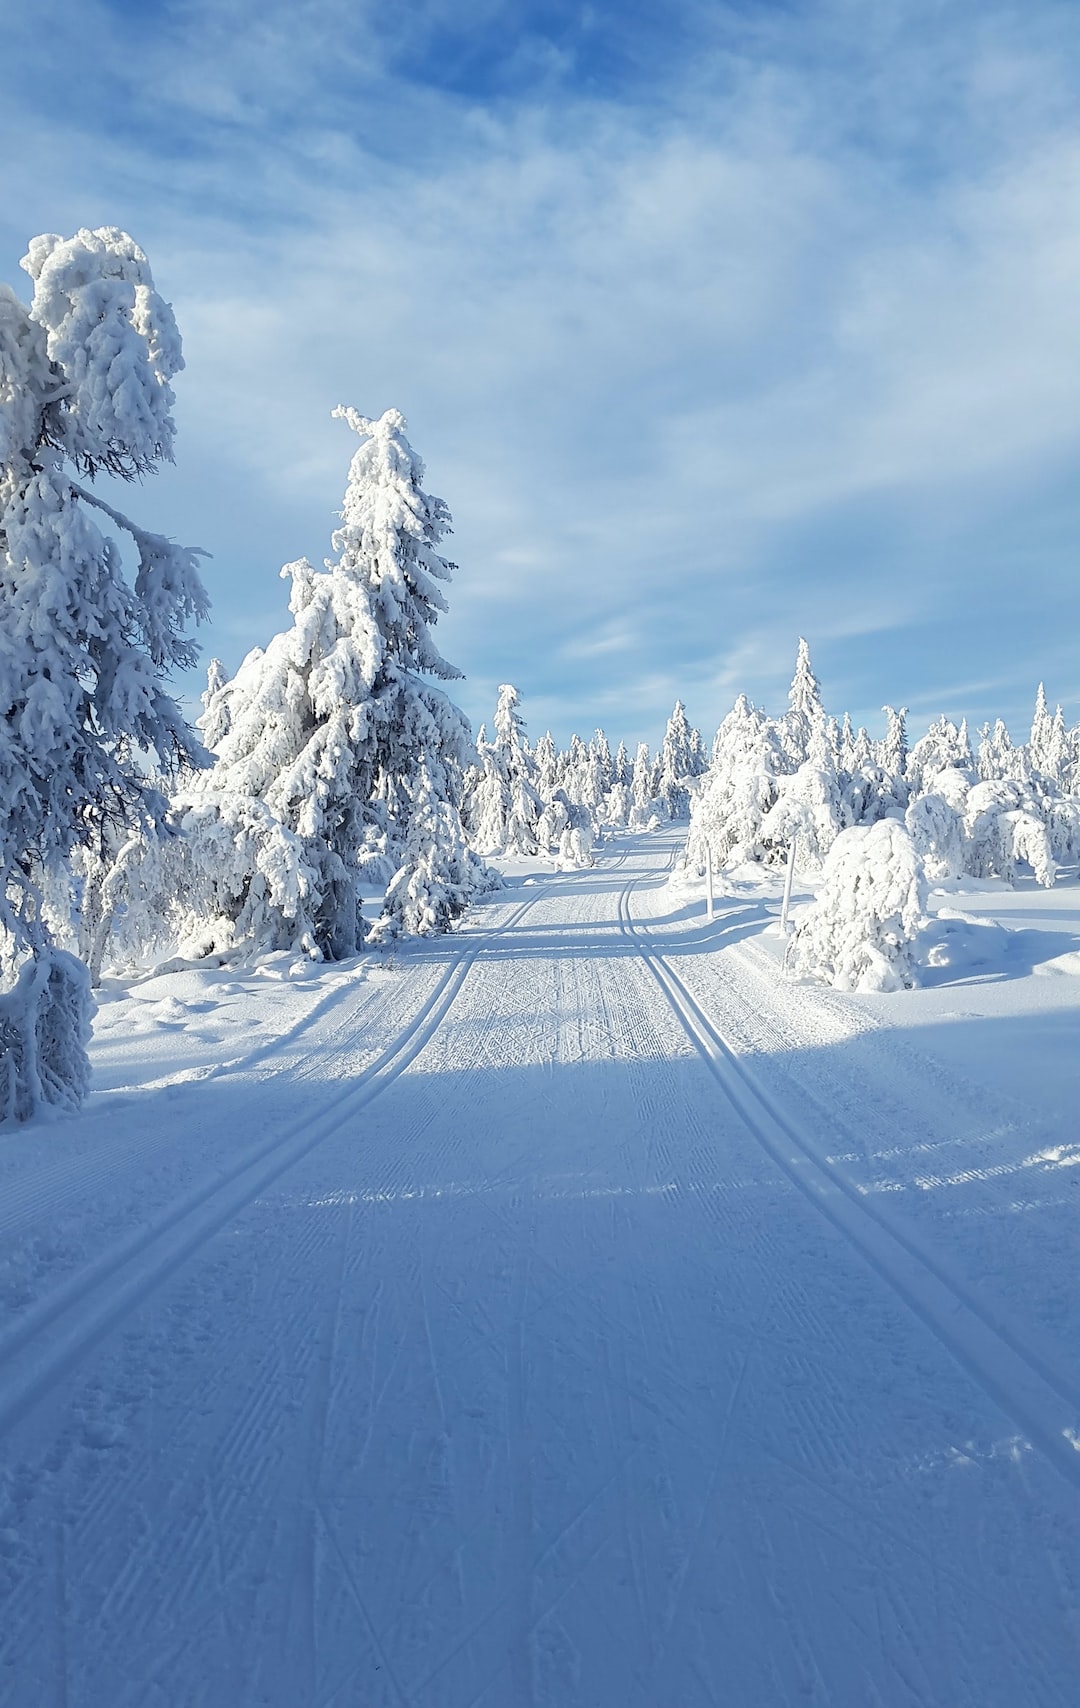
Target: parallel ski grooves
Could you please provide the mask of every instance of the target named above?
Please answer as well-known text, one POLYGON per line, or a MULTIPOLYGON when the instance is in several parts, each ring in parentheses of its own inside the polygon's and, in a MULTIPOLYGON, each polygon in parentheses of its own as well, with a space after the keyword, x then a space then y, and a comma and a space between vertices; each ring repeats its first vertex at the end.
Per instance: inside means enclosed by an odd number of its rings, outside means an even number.
POLYGON ((414 1018, 378 1058, 312 1118, 295 1124, 289 1131, 241 1158, 224 1174, 205 1182, 128 1240, 79 1273, 28 1312, 0 1342, 0 1367, 5 1373, 0 1400, 0 1433, 14 1425, 90 1348, 142 1303, 145 1297, 288 1170, 363 1109, 411 1064, 431 1039, 448 1012, 474 964, 489 943, 518 924, 540 895, 528 899, 502 924, 475 941, 461 957, 450 964, 414 1018))
POLYGON ((907 1236, 870 1205, 854 1183, 814 1152, 794 1127, 750 1079, 736 1053, 672 967, 635 925, 629 907, 635 879, 623 889, 618 904, 622 934, 634 942, 683 1027, 749 1132, 806 1199, 827 1218, 1001 1408, 1017 1423, 1065 1478, 1080 1487, 1080 1393, 1074 1383, 1018 1344, 1008 1332, 994 1323, 968 1291, 952 1282, 907 1236))

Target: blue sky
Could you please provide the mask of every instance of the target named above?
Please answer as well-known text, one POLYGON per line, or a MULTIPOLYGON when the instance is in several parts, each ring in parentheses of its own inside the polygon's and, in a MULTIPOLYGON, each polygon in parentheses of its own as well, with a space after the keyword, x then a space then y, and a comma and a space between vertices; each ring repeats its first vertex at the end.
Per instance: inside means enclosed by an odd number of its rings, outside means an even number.
POLYGON ((1024 726, 1038 679, 1080 720, 1080 32, 1075 1, 829 0, 808 4, 621 4, 280 0, 7 0, 0 134, 7 169, 0 207, 0 276, 23 288, 17 262, 32 234, 115 222, 132 231, 178 315, 189 365, 178 381, 178 464, 127 500, 138 519, 206 548, 215 619, 203 642, 230 667, 286 620, 282 562, 327 552, 352 437, 329 413, 340 400, 371 414, 396 404, 456 521, 450 552, 460 565, 439 646, 468 672, 459 697, 476 722, 489 715, 499 681, 518 684, 529 726, 655 740, 677 693, 708 732, 741 690, 778 709, 804 633, 831 706, 879 728, 882 702, 907 703, 915 731, 940 710, 1024 726))

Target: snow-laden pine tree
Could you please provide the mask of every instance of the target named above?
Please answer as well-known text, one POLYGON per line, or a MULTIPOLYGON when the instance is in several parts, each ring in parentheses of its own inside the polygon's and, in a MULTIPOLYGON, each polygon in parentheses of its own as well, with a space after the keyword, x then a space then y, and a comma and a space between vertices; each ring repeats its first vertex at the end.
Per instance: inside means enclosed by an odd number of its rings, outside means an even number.
POLYGON ((699 774, 698 763, 700 740, 689 724, 682 701, 677 700, 667 723, 660 753, 660 773, 655 791, 668 818, 674 822, 689 818, 692 780, 699 774))
POLYGON ((1044 774, 1063 790, 1075 789, 1075 770, 1071 746, 1066 729, 1062 707, 1058 705, 1055 710, 1047 745, 1042 757, 1042 763, 1045 768, 1044 774))
POLYGON ((1043 684, 1039 683, 1028 750, 1028 757, 1032 773, 1055 790, 1063 791, 1070 786, 1072 756, 1061 706, 1057 707, 1054 714, 1050 713, 1043 684))
POLYGON ((687 775, 695 779, 704 776, 709 766, 709 758, 701 732, 697 727, 692 727, 690 732, 689 755, 690 767, 687 775))
POLYGON ((589 756, 587 746, 576 732, 571 735, 570 742, 564 758, 564 763, 560 770, 560 782, 570 800, 581 802, 589 791, 589 756))
POLYGON ((175 804, 190 841, 192 866, 207 873, 203 890, 192 893, 189 915, 203 920, 205 948, 246 940, 260 948, 292 948, 338 960, 355 953, 362 939, 361 885, 364 850, 381 838, 396 869, 377 928, 381 937, 400 930, 441 928, 483 878, 475 858, 460 868, 458 808, 469 726, 437 682, 461 675, 436 650, 431 630, 446 606, 442 590, 454 567, 436 550, 451 521, 445 503, 423 491, 424 466, 405 438, 405 419, 393 408, 374 421, 343 407, 334 412, 362 438, 351 462, 339 527, 331 539, 336 554, 320 572, 305 560, 290 564, 292 626, 246 657, 234 678, 209 695, 203 722, 221 732, 214 771, 196 779, 175 804), (433 886, 431 908, 422 899, 428 882, 433 886), (444 855, 453 871, 438 870, 444 855))
POLYGON ((594 862, 592 851, 595 843, 595 829, 592 813, 586 803, 569 801, 566 805, 566 820, 560 833, 558 847, 558 864, 565 868, 577 868, 593 866, 594 862))
POLYGON ((977 762, 978 775, 981 781, 1011 780, 1025 783, 1030 778, 1030 765, 1027 751, 1023 745, 1015 746, 1003 720, 996 719, 992 729, 988 722, 981 728, 977 762))
POLYGON ((586 807, 594 824, 601 817, 606 791, 602 758, 595 742, 585 745, 584 758, 576 778, 575 798, 576 804, 586 807))
POLYGON ((630 825, 633 809, 633 767, 630 761, 625 742, 620 741, 612 766, 612 782, 604 803, 604 817, 607 824, 616 829, 625 829, 630 825))
POLYGON ((973 761, 965 721, 959 727, 943 714, 930 727, 927 732, 912 748, 907 758, 906 770, 914 793, 918 794, 935 774, 947 768, 955 767, 965 770, 973 770, 973 761))
POLYGON ((788 696, 789 709, 783 721, 783 743, 791 769, 795 769, 805 761, 808 755, 811 734, 816 722, 824 717, 819 684, 812 667, 808 643, 803 637, 799 639, 795 669, 788 696))
POLYGON ((480 864, 467 844, 457 807, 433 783, 426 760, 422 760, 411 786, 412 803, 402 861, 387 890, 382 918, 375 927, 378 936, 435 934, 449 929, 469 904, 478 889, 495 887, 496 877, 480 864))
POLYGON ((549 800, 558 786, 558 755, 552 734, 549 729, 537 742, 533 754, 533 782, 542 802, 549 800))
POLYGON ((796 843, 799 866, 816 872, 846 823, 843 793, 825 720, 816 718, 810 737, 807 760, 793 773, 778 779, 779 796, 760 822, 760 840, 767 845, 796 843))
POLYGON ((913 839, 903 824, 892 818, 848 829, 837 838, 826 858, 816 901, 803 913, 788 949, 785 968, 792 976, 814 978, 841 990, 890 991, 915 983, 914 940, 926 922, 926 883, 913 839))
POLYGON ((857 763, 854 733, 850 714, 845 710, 839 731, 837 744, 838 768, 841 773, 850 773, 857 763))
POLYGON ((1050 745, 1053 723, 1046 697, 1044 685, 1041 681, 1038 685, 1028 748, 1029 758, 1034 769, 1041 770, 1050 745))
POLYGON ((654 797, 653 786, 654 767, 650 757, 648 745, 642 741, 638 746, 632 772, 631 785, 632 800, 630 818, 630 828, 643 831, 659 820, 659 809, 654 797))
POLYGON ((0 700, 0 926, 9 981, 0 1031, 0 1105, 5 1113, 28 1116, 42 1100, 74 1107, 85 1092, 89 1002, 87 973, 73 957, 52 948, 42 909, 43 878, 78 847, 100 850, 137 825, 151 833, 163 822, 166 802, 147 776, 152 765, 167 773, 202 751, 164 683, 170 669, 191 665, 197 652, 185 631, 208 610, 194 552, 143 530, 82 483, 103 472, 130 482, 173 457, 172 379, 184 364, 172 309, 157 293, 145 255, 127 234, 113 227, 34 238, 21 264, 35 285, 29 309, 5 284, 0 287, 0 700), (137 565, 131 580, 124 573, 118 534, 130 539, 137 565))
POLYGON ((602 728, 597 728, 594 734, 594 740, 592 745, 595 761, 598 768, 598 778, 602 797, 610 790, 615 780, 614 763, 606 734, 602 728))
POLYGON ((530 778, 531 765, 525 742, 525 725, 518 710, 519 695, 513 684, 500 685, 494 723, 494 742, 478 745, 478 763, 462 810, 472 846, 482 855, 533 855, 538 852, 537 825, 544 805, 530 778))
POLYGON ((928 880, 934 884, 960 877, 964 870, 966 843, 963 814, 947 797, 946 793, 931 790, 912 799, 905 812, 905 824, 910 834, 928 880))
POLYGON ((707 843, 716 868, 764 858, 768 852, 776 852, 778 845, 764 846, 762 825, 777 800, 787 763, 781 728, 741 694, 721 725, 714 744, 714 759, 693 802, 685 860, 698 871, 704 870, 707 843))
POLYGON ((899 780, 906 776, 908 746, 906 721, 907 707, 897 709, 887 705, 881 709, 886 713, 887 721, 886 733, 880 748, 880 765, 889 775, 899 780))
POLYGON ((870 824, 886 817, 902 818, 911 795, 911 789, 907 776, 906 710, 897 711, 890 707, 884 707, 888 719, 885 737, 879 742, 872 742, 861 726, 852 743, 846 743, 841 735, 841 745, 847 748, 848 762, 841 770, 845 822, 850 825, 870 824))
POLYGON ((1056 876, 1056 866, 1046 826, 1037 804, 1021 784, 1011 778, 982 780, 968 791, 965 804, 966 853, 965 869, 970 875, 981 878, 998 877, 1010 884, 1015 883, 1019 863, 1030 865, 1037 884, 1047 888, 1052 887, 1056 876))

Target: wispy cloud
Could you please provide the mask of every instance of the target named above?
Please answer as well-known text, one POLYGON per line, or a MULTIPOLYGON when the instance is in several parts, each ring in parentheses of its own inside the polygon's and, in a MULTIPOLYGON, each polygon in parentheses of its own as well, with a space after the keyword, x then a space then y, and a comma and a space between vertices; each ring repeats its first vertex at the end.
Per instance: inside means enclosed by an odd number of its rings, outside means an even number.
POLYGON ((1016 716, 1030 699, 1029 662, 1080 619, 1073 531, 1080 436, 1080 352, 1073 332, 1080 279, 1080 52, 1071 5, 817 4, 803 13, 690 4, 656 9, 439 3, 396 9, 328 0, 195 0, 151 10, 115 0, 16 0, 7 41, 19 75, 0 124, 6 153, 33 160, 0 211, 0 276, 10 277, 32 232, 117 221, 142 241, 186 334, 177 466, 141 499, 148 517, 216 552, 210 574, 226 662, 265 636, 280 561, 326 551, 350 449, 328 412, 340 400, 374 411, 397 403, 456 517, 459 573, 441 644, 470 672, 464 701, 479 720, 498 681, 517 681, 531 726, 588 727, 617 709, 629 735, 654 737, 676 693, 711 727, 739 688, 771 700, 786 679, 797 633, 807 634, 833 704, 929 703, 958 679, 1003 684, 994 707, 1016 716))

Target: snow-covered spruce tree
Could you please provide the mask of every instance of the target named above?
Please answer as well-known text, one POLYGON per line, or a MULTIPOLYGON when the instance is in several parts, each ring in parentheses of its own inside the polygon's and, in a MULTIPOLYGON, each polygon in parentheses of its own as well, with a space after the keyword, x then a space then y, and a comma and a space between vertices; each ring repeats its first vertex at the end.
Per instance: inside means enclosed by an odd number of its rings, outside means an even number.
POLYGON ((845 711, 837 732, 837 761, 838 769, 842 772, 849 771, 854 763, 854 733, 850 713, 845 711))
POLYGON ((944 793, 932 790, 914 796, 906 810, 905 822, 928 880, 933 883, 959 878, 964 870, 966 844, 963 815, 944 793))
POLYGON ((482 855, 533 855, 539 851, 536 831, 543 804, 530 779, 530 763, 524 740, 524 723, 518 710, 519 695, 513 684, 500 685, 494 723, 495 741, 478 746, 478 763, 468 791, 463 812, 472 846, 482 855))
POLYGON ((1013 744, 1007 727, 1001 719, 997 719, 992 729, 988 723, 981 728, 976 770, 981 781, 1010 780, 1026 783, 1031 773, 1027 750, 1023 745, 1018 747, 1013 744))
POLYGON ((571 801, 581 802, 589 791, 589 756, 587 746, 576 732, 571 735, 570 743, 563 758, 564 762, 560 768, 560 783, 571 801))
POLYGON ((534 785, 543 802, 549 800, 558 786, 558 757, 553 737, 549 729, 537 742, 533 754, 533 777, 534 785))
POLYGON ((709 757, 700 731, 697 727, 693 727, 690 732, 689 752, 690 766, 688 775, 695 779, 704 776, 709 767, 709 757))
POLYGON ((35 238, 21 264, 35 285, 29 309, 8 286, 0 286, 0 684, 4 735, 0 750, 0 916, 8 989, 0 1022, 0 1114, 25 1118, 43 1103, 77 1106, 88 1084, 85 1045, 92 1008, 86 970, 74 957, 53 948, 42 908, 42 879, 78 847, 94 849, 135 826, 155 830, 164 822, 165 800, 147 778, 148 761, 167 773, 201 749, 164 684, 169 670, 191 665, 196 651, 185 630, 208 610, 197 570, 199 554, 139 528, 80 482, 104 473, 131 481, 173 456, 172 379, 184 364, 172 308, 157 294, 146 257, 126 232, 105 228, 35 238), (125 579, 117 533, 128 535, 138 559, 134 579, 125 579))
POLYGON ((764 844, 788 844, 796 838, 799 864, 817 871, 846 822, 843 794, 825 720, 818 717, 811 732, 807 760, 792 774, 779 779, 780 795, 761 821, 760 838, 764 844))
POLYGON ((1065 725, 1062 707, 1057 705, 1046 743, 1040 753, 1037 767, 1043 775, 1061 790, 1072 790, 1075 786, 1075 780, 1072 751, 1065 725))
POLYGON ((403 417, 391 409, 375 422, 343 407, 335 411, 363 440, 352 460, 340 521, 332 542, 337 555, 320 572, 305 560, 285 566, 292 583, 292 626, 246 658, 234 678, 209 696, 204 720, 222 731, 214 771, 195 780, 174 805, 189 838, 193 869, 210 875, 204 889, 193 888, 189 911, 192 928, 202 919, 202 952, 245 940, 259 948, 291 948, 337 960, 355 953, 362 939, 361 852, 374 838, 384 837, 397 867, 377 933, 441 928, 482 880, 483 868, 471 855, 462 867, 458 818, 468 727, 463 715, 434 682, 460 676, 437 652, 430 630, 446 606, 439 584, 449 581, 453 568, 435 549, 450 525, 446 505, 423 491, 423 465, 406 440, 403 417), (423 903, 424 884, 433 885, 430 910, 423 903))
POLYGON ((559 756, 556 774, 558 782, 552 795, 544 800, 542 813, 538 822, 538 837, 541 847, 554 849, 561 864, 566 866, 594 864, 591 851, 595 841, 595 822, 603 796, 599 761, 595 751, 574 732, 567 752, 559 756))
POLYGON ((651 760, 647 743, 641 742, 638 746, 631 776, 631 792, 632 800, 629 823, 632 830, 644 830, 659 822, 660 810, 654 796, 653 786, 654 766, 651 760))
POLYGON ((422 760, 412 784, 412 804, 402 861, 387 890, 383 914, 378 929, 380 935, 430 935, 447 930, 464 911, 479 887, 493 887, 495 879, 479 862, 467 843, 457 808, 433 782, 426 761, 422 760))
POLYGON ((817 899, 802 916, 788 950, 785 967, 792 976, 817 979, 840 990, 891 991, 916 982, 912 943, 926 922, 926 883, 913 839, 903 823, 886 818, 874 824, 849 828, 840 834, 826 858, 817 899))
POLYGON ((973 772, 973 760, 965 721, 958 727, 943 714, 932 724, 927 732, 913 747, 907 757, 907 773, 914 795, 920 793, 929 779, 942 770, 954 767, 973 772))
POLYGON ((883 770, 895 779, 903 779, 906 775, 908 744, 906 723, 907 707, 897 709, 887 705, 882 708, 887 717, 887 730, 880 749, 880 763, 883 770))
POLYGON ((612 766, 612 780, 605 799, 603 811, 606 824, 617 829, 626 829, 630 824, 633 808, 633 767, 624 741, 620 741, 612 766))
POLYGON ((783 721, 783 746, 788 758, 790 769, 795 769, 804 762, 808 755, 811 732, 818 719, 824 717, 819 684, 812 668, 808 644, 804 638, 799 639, 795 669, 789 692, 789 709, 783 721))
POLYGON ((787 761, 780 727, 741 694, 716 735, 712 765, 692 803, 690 827, 684 860, 697 871, 704 871, 707 843, 716 867, 732 866, 779 852, 779 844, 764 845, 762 824, 778 797, 787 761))
POLYGON ((1025 863, 1030 866, 1037 883, 1046 888, 1053 887, 1056 875, 1056 867, 1046 826, 1036 804, 1021 784, 1011 779, 985 780, 970 788, 965 801, 965 870, 972 876, 983 878, 998 877, 1010 884, 1016 883, 1018 864, 1025 863))
POLYGON ((598 778, 602 795, 606 795, 612 787, 615 780, 614 765, 607 736, 602 728, 597 728, 594 734, 594 741, 592 745, 595 762, 598 768, 598 778))
POLYGON ((699 734, 691 729, 682 701, 678 700, 667 723, 660 753, 660 773, 656 792, 667 818, 673 821, 689 819, 692 780, 700 774, 698 760, 701 743, 699 734))
POLYGON ((846 742, 842 733, 840 746, 847 752, 847 764, 840 767, 845 821, 848 825, 869 824, 886 817, 902 817, 911 796, 911 789, 907 774, 906 712, 884 707, 888 720, 886 734, 882 741, 872 743, 862 726, 852 742, 846 742))
MULTIPOLYGON (((605 817, 606 801, 611 784, 611 765, 610 752, 607 753, 607 764, 599 741, 595 737, 588 747, 588 789, 585 798, 596 823, 600 823, 605 817)), ((603 737, 603 732, 598 730, 597 735, 603 737)), ((603 747, 607 746, 605 737, 603 747)))

